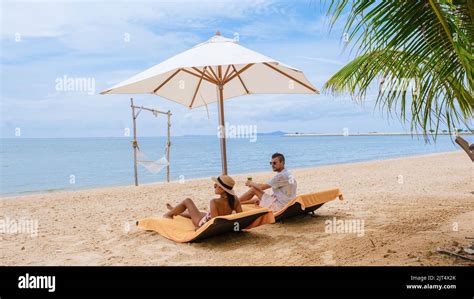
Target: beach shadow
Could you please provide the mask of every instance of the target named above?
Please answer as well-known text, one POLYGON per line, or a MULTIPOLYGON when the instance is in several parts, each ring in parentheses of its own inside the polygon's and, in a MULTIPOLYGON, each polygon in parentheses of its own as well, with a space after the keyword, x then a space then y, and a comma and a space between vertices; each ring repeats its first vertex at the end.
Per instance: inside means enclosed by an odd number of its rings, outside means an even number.
MULTIPOLYGON (((255 230, 230 233, 215 236, 201 240, 192 243, 198 248, 207 249, 211 249, 218 251, 230 251, 229 246, 222 246, 222 244, 237 244, 241 246, 260 244, 264 246, 270 246, 281 241, 281 237, 293 238, 288 230, 300 229, 303 227, 311 225, 324 226, 326 220, 331 220, 337 216, 333 214, 325 215, 319 215, 317 214, 313 216, 307 215, 300 215, 285 219, 282 221, 259 228, 255 230)), ((345 217, 338 214, 337 219, 344 219, 345 217)))
MULTIPOLYGON (((341 213, 329 214, 299 215, 271 224, 267 225, 248 231, 230 232, 195 241, 188 243, 177 243, 162 236, 158 233, 153 231, 148 232, 148 237, 160 239, 160 243, 167 244, 171 244, 190 245, 197 249, 201 249, 206 250, 211 249, 217 252, 223 252, 235 250, 236 247, 232 245, 236 245, 237 247, 261 245, 266 247, 281 242, 281 237, 292 238, 291 233, 294 229, 300 229, 311 226, 323 226, 327 220, 333 220, 335 216, 339 219, 344 219, 351 215, 341 215, 341 213)), ((137 231, 133 236, 137 238, 140 234, 137 231)))
POLYGON ((337 219, 343 219, 347 217, 343 216, 339 215, 341 214, 329 214, 322 215, 316 214, 314 215, 307 214, 303 215, 299 215, 289 218, 281 220, 283 221, 276 222, 282 226, 286 226, 291 227, 299 226, 307 224, 323 224, 327 220, 331 220, 335 217, 339 218, 337 219))

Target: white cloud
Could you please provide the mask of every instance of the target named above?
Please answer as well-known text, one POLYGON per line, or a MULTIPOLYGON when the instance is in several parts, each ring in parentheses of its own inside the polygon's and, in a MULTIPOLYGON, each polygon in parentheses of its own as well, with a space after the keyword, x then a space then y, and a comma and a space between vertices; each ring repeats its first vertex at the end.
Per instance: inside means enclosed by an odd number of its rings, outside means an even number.
MULTIPOLYGON (((316 87, 321 88, 324 82, 348 60, 348 55, 342 53, 338 37, 325 36, 324 17, 319 17, 315 8, 315 16, 303 16, 297 5, 274 1, 157 1, 71 1, 25 1, 15 2, 6 0, 1 5, 2 67, 1 133, 11 137, 16 126, 24 127, 25 136, 47 137, 102 136, 121 136, 124 126, 130 126, 130 95, 90 95, 78 92, 63 93, 55 90, 55 79, 63 76, 90 77, 95 79, 96 93, 208 38, 218 28, 226 36, 239 32, 242 45, 302 70, 316 87), (21 33, 22 41, 15 44, 12 36, 17 32, 21 33), (130 41, 126 43, 124 34, 129 34, 130 41)), ((333 131, 341 126, 340 121, 360 120, 360 126, 379 121, 371 119, 372 105, 367 109, 354 104, 350 99, 303 95, 259 95, 226 100, 226 120, 234 123, 258 124, 260 132, 279 130, 295 130, 304 131, 308 128, 319 128, 333 131)), ((136 95, 135 99, 138 104, 172 111, 172 131, 173 135, 192 134, 214 134, 217 126, 217 107, 213 104, 209 106, 209 118, 205 107, 192 110, 152 95, 136 95)), ((139 133, 143 135, 165 135, 163 119, 142 114, 139 123, 139 133)))
POLYGON ((101 30, 111 27, 123 27, 132 23, 145 24, 152 22, 156 25, 167 25, 171 28, 176 25, 187 26, 193 26, 194 21, 198 22, 204 20, 210 18, 241 18, 251 13, 263 14, 268 12, 272 4, 271 1, 250 0, 237 2, 233 1, 162 1, 142 0, 130 2, 122 1, 18 1, 7 0, 2 2, 2 36, 10 36, 18 32, 27 37, 42 37, 61 36, 71 31, 79 30, 92 24, 99 25, 101 30))

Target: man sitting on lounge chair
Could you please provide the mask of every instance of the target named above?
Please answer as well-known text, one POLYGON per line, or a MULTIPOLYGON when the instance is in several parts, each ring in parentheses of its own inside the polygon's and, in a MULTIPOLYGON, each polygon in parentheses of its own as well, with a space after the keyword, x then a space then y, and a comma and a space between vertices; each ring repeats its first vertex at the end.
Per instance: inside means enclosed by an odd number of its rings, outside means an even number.
POLYGON ((291 200, 296 197, 297 184, 295 179, 285 167, 285 159, 283 155, 284 154, 276 153, 272 155, 272 159, 270 163, 273 171, 278 172, 271 180, 266 183, 256 183, 250 180, 247 181, 245 185, 251 188, 238 199, 242 204, 256 204, 262 207, 266 207, 275 212, 281 209, 291 200), (273 194, 268 194, 263 191, 272 188, 273 194))

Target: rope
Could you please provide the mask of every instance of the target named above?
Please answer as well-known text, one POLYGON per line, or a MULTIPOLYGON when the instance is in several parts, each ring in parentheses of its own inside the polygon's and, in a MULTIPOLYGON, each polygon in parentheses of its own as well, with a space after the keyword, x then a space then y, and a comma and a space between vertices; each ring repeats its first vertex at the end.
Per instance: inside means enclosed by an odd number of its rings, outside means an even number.
POLYGON ((210 119, 209 110, 207 104, 202 96, 201 92, 200 94, 199 92, 202 101, 205 105, 206 110, 208 118, 209 119, 210 119))
POLYGON ((137 140, 130 141, 132 142, 132 147, 135 148, 139 149, 138 143, 137 140))

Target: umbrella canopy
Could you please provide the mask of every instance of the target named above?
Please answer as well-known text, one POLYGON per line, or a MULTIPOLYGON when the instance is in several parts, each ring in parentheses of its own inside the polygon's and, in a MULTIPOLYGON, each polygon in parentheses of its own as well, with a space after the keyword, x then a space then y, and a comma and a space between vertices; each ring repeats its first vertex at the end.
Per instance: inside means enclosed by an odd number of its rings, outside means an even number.
POLYGON ((223 101, 237 96, 253 94, 291 94, 320 93, 310 82, 301 71, 286 65, 276 60, 241 46, 236 40, 222 37, 218 31, 215 36, 207 41, 168 59, 100 93, 103 94, 138 94, 143 93, 154 94, 194 109, 218 101, 219 115, 219 123, 221 127, 221 142, 222 172, 227 175, 223 101))

